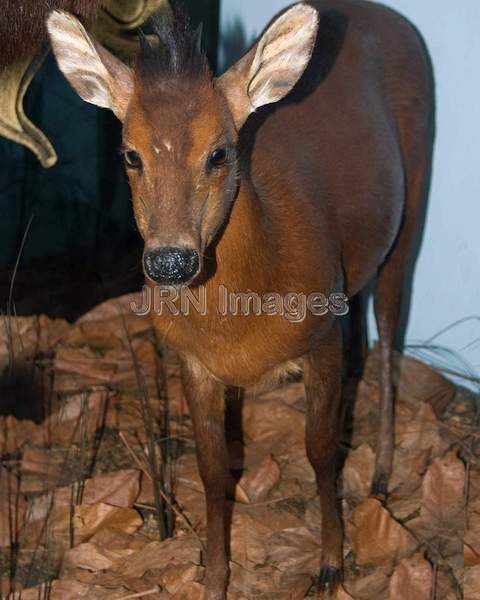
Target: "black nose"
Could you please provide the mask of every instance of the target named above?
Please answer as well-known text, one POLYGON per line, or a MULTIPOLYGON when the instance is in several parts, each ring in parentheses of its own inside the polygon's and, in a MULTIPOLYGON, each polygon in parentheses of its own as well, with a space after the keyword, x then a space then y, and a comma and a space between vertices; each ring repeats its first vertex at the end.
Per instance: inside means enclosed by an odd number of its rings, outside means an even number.
POLYGON ((167 285, 173 285, 187 282, 193 278, 197 273, 199 268, 199 256, 197 252, 191 249, 178 247, 160 247, 145 253, 144 258, 144 266, 146 274, 154 281, 160 284, 167 285))

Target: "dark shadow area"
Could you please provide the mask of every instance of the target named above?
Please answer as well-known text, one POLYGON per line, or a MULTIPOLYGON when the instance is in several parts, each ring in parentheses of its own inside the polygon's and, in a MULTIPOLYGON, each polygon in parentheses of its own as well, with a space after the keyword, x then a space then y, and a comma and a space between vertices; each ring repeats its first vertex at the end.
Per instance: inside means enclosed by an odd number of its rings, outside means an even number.
POLYGON ((38 423, 42 422, 49 412, 49 408, 51 392, 51 387, 46 379, 46 375, 43 370, 32 362, 14 365, 12 369, 7 369, 0 377, 0 416, 11 415, 18 419, 28 419, 38 423))
POLYGON ((229 449, 231 469, 234 473, 238 481, 242 475, 244 467, 244 435, 242 427, 242 421, 244 398, 244 390, 237 388, 227 388, 226 397, 226 405, 225 424, 226 438, 229 449))
POLYGON ((368 337, 366 311, 368 291, 364 290, 349 301, 350 310, 348 316, 342 319, 344 365, 342 383, 341 428, 339 472, 343 469, 343 464, 348 455, 352 440, 355 403, 359 385, 362 379, 368 354, 368 337))
POLYGON ((244 473, 244 437, 242 425, 242 420, 244 401, 244 389, 229 387, 226 392, 225 431, 229 457, 230 470, 233 476, 233 478, 229 487, 225 513, 226 545, 228 555, 230 554, 231 542, 231 533, 234 505, 233 499, 235 492, 234 484, 238 482, 244 473))
POLYGON ((219 27, 220 5, 220 0, 183 0, 189 14, 191 20, 192 26, 196 28, 201 26, 202 30, 202 46, 207 55, 210 66, 213 72, 217 72, 218 66, 219 27))
POLYGON ((241 19, 237 16, 233 21, 229 22, 222 33, 220 45, 219 72, 223 72, 240 59, 253 42, 253 40, 248 40, 245 28, 241 19))
POLYGON ((0 207, 2 214, 0 229, 2 248, 0 260, 0 307, 5 312, 15 265, 19 259, 17 272, 13 282, 13 299, 17 314, 23 315, 44 313, 51 317, 61 317, 73 320, 99 302, 115 295, 138 289, 142 282, 139 264, 143 243, 136 230, 130 199, 130 192, 119 153, 120 141, 120 123, 106 111, 83 102, 70 87, 56 65, 53 56, 49 55, 30 87, 24 104, 27 113, 52 142, 58 154, 58 163, 50 169, 44 169, 33 154, 23 147, 6 140, 0 140, 0 155, 3 166, 0 176, 0 207))

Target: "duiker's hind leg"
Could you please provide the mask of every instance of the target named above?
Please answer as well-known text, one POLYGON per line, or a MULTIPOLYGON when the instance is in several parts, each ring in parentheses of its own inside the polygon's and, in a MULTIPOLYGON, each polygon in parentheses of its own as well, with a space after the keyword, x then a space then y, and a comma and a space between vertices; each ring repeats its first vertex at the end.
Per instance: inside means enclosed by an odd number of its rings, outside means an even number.
POLYGON ((393 347, 400 316, 401 294, 401 289, 403 285, 403 271, 397 272, 389 265, 385 265, 379 275, 374 298, 374 306, 379 338, 379 357, 380 371, 379 375, 380 393, 380 405, 375 470, 372 485, 372 494, 383 498, 387 495, 388 484, 393 464, 394 442, 394 395, 392 371, 393 367, 393 347))
POLYGON ((322 519, 322 568, 319 581, 321 589, 333 589, 341 576, 343 533, 336 491, 340 426, 341 373, 342 353, 342 339, 340 325, 337 321, 320 349, 307 355, 304 360, 304 379, 307 401, 306 426, 306 448, 308 457, 315 472, 318 494, 320 498, 322 519))
POLYGON ((380 411, 375 470, 372 485, 372 495, 386 497, 393 464, 394 444, 394 398, 393 375, 393 348, 400 320, 402 297, 410 267, 414 243, 419 228, 430 168, 431 148, 430 119, 412 115, 411 119, 405 118, 402 124, 401 141, 404 154, 406 177, 406 196, 404 217, 401 229, 393 249, 379 272, 374 297, 374 307, 379 337, 380 371, 380 411))

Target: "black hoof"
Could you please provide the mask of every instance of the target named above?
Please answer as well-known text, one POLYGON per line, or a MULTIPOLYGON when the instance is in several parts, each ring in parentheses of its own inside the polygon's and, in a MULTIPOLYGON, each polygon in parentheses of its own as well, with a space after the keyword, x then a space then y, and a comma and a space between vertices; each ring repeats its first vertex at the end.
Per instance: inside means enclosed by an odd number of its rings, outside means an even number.
POLYGON ((388 492, 388 476, 385 474, 381 474, 373 478, 371 489, 371 496, 379 498, 383 500, 386 499, 388 492))
POLYGON ((317 582, 316 587, 318 592, 326 594, 330 594, 335 592, 342 579, 342 574, 340 569, 329 565, 324 565, 321 569, 317 582))

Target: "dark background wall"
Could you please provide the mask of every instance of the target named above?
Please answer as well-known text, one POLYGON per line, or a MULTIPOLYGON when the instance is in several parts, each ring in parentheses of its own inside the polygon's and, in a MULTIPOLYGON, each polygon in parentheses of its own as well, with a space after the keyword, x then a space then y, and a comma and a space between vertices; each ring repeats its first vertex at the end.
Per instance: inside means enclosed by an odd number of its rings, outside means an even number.
MULTIPOLYGON (((130 194, 120 155, 120 124, 108 111, 86 104, 75 94, 59 71, 51 53, 32 83, 25 99, 25 110, 33 122, 44 131, 57 150, 59 161, 52 169, 43 169, 33 154, 18 144, 0 138, 0 308, 3 313, 9 297, 13 271, 18 258, 19 266, 14 282, 15 307, 19 314, 42 313, 73 319, 104 299, 139 288, 143 280, 140 265, 142 242, 137 232, 130 203, 130 194), (21 253, 22 240, 25 236, 25 243, 21 253)), ((187 4, 194 27, 203 22, 203 42, 213 69, 217 67, 219 0, 190 0, 187 4)))

